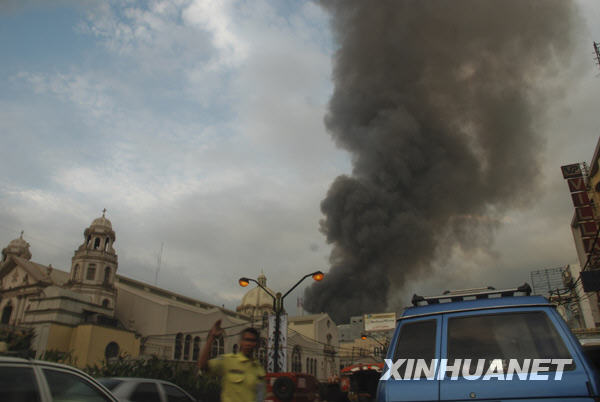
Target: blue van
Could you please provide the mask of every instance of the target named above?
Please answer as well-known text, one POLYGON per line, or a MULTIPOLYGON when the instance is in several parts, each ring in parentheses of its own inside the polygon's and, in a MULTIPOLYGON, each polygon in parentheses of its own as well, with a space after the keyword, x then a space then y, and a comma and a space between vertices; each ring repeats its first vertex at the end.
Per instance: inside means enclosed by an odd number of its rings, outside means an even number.
POLYGON ((530 296, 531 288, 526 284, 516 289, 498 290, 491 288, 452 292, 433 297, 413 296, 413 307, 407 308, 398 320, 386 360, 387 380, 385 373, 379 381, 376 400, 381 402, 412 401, 524 401, 538 400, 546 402, 561 401, 599 401, 599 377, 593 366, 584 355, 580 345, 552 304, 542 296, 530 296), (421 364, 420 371, 406 363, 400 366, 403 359, 424 362, 437 362, 429 365, 421 364), (521 371, 516 370, 509 358, 521 362, 521 371), (553 365, 555 361, 569 364, 553 365), (462 368, 455 370, 461 360, 462 368), (475 362, 481 362, 482 367, 477 367, 475 362), (533 365, 542 362, 536 368, 532 370, 533 365))

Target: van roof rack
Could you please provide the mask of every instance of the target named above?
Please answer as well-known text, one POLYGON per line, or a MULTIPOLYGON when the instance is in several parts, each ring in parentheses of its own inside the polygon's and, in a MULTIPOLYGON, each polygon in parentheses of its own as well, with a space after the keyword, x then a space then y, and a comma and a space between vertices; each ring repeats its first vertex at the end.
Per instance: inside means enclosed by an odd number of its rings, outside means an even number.
POLYGON ((529 284, 526 283, 514 289, 507 289, 497 290, 491 286, 486 288, 477 288, 451 291, 449 290, 445 291, 442 295, 436 296, 420 296, 416 294, 413 295, 412 302, 413 306, 437 304, 441 302, 452 302, 468 300, 473 300, 486 299, 492 297, 508 297, 515 296, 516 293, 521 293, 527 296, 531 294, 532 290, 529 284))

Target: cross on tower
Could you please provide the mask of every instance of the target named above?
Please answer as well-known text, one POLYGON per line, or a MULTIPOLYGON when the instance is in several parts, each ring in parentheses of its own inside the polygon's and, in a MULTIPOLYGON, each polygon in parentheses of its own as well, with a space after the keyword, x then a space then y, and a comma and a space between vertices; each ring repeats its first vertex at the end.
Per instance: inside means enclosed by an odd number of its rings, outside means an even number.
POLYGON ((107 211, 105 207, 102 212, 102 217, 105 217, 105 212, 107 211))

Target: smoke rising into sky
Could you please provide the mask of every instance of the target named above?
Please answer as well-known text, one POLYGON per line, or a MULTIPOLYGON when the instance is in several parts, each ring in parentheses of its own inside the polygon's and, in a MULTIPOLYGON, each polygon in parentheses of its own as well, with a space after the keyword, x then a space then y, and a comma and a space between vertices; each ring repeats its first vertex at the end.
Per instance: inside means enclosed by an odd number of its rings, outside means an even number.
POLYGON ((352 154, 353 171, 351 176, 339 176, 332 184, 321 206, 324 217, 320 228, 333 247, 330 258, 330 271, 323 282, 315 284, 305 292, 305 309, 314 312, 327 311, 338 324, 354 314, 386 311, 389 292, 404 290, 412 294, 407 284, 413 279, 431 272, 432 264, 440 261, 456 247, 466 250, 489 248, 503 211, 529 205, 534 198, 544 144, 543 118, 548 106, 565 89, 554 78, 566 68, 575 45, 574 32, 580 22, 574 2, 562 0, 532 1, 513 0, 497 1, 467 0, 443 1, 404 0, 369 2, 328 2, 323 5, 330 12, 332 28, 338 45, 333 72, 334 90, 325 119, 326 127, 337 145, 352 154))

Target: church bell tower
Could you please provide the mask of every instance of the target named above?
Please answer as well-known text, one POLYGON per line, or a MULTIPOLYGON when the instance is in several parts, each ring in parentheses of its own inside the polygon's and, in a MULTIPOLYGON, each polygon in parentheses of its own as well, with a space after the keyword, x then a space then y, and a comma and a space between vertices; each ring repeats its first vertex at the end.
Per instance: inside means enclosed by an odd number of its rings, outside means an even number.
POLYGON ((114 311, 116 291, 114 285, 118 262, 116 253, 113 247, 116 238, 110 221, 105 216, 105 209, 102 216, 94 220, 84 232, 84 241, 75 252, 73 257, 69 280, 69 288, 82 294, 89 295, 92 303, 114 311))

